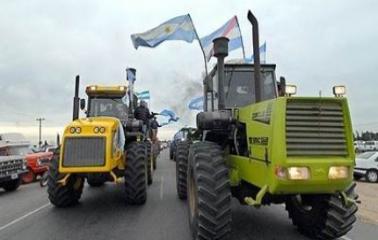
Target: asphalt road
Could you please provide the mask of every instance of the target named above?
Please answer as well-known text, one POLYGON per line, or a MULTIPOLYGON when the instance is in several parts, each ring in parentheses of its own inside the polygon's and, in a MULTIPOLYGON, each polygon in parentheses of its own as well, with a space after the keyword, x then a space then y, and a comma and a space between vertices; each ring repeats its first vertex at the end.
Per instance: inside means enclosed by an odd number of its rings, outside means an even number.
MULTIPOLYGON (((148 199, 146 204, 142 206, 126 206, 123 197, 123 185, 108 184, 99 188, 91 188, 86 186, 79 205, 65 209, 58 209, 49 204, 47 197, 46 188, 41 188, 37 183, 21 186, 16 192, 7 193, 0 190, 0 239, 9 240, 29 239, 52 240, 69 239, 102 240, 107 239, 150 240, 191 240, 188 224, 186 202, 182 201, 177 198, 175 186, 175 162, 168 160, 168 151, 163 151, 158 161, 158 168, 154 175, 154 183, 148 188, 148 199)), ((239 205, 237 201, 233 201, 233 228, 232 239, 244 240, 251 239, 307 239, 298 233, 289 220, 283 205, 270 206, 257 209, 239 205)), ((348 240, 353 239, 364 240, 377 239, 378 233, 378 227, 358 221, 352 231, 341 239, 348 240)))

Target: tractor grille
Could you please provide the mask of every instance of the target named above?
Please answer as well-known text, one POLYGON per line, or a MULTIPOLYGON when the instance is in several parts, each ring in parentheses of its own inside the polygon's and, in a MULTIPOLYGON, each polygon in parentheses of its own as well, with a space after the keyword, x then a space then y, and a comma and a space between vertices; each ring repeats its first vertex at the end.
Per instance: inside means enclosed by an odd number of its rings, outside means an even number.
POLYGON ((4 161, 0 161, 0 177, 2 177, 10 175, 16 173, 23 168, 23 160, 21 159, 17 159, 7 160, 5 159, 9 157, 4 157, 4 161))
POLYGON ((321 100, 309 102, 298 102, 289 100, 287 103, 286 114, 286 134, 287 156, 331 156, 344 156, 348 155, 345 135, 345 131, 342 108, 340 103, 334 102, 322 102, 321 100))
POLYGON ((95 137, 76 137, 74 138, 66 138, 64 144, 63 163, 62 161, 64 167, 82 167, 101 166, 105 165, 105 138, 95 137))

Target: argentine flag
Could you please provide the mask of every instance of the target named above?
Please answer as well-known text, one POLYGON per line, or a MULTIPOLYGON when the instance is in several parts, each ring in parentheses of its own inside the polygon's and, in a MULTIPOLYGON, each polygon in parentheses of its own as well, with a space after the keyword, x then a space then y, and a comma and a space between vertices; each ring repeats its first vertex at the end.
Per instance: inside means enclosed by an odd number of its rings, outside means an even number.
POLYGON ((193 99, 189 102, 188 107, 191 110, 203 110, 204 98, 203 96, 199 96, 201 97, 197 97, 193 99))
POLYGON ((222 37, 227 37, 229 40, 228 50, 230 51, 234 50, 238 48, 244 48, 242 40, 241 32, 239 26, 236 15, 234 16, 220 28, 215 31, 207 36, 200 39, 203 48, 206 56, 207 61, 209 61, 213 55, 213 41, 215 38, 222 37))
POLYGON ((131 39, 136 50, 140 46, 148 47, 153 48, 157 46, 163 42, 167 40, 182 40, 190 43, 197 38, 191 18, 189 14, 173 18, 152 29, 147 31, 143 33, 132 34, 131 39))
POLYGON ((146 91, 144 91, 137 93, 136 94, 138 98, 138 99, 143 100, 149 100, 150 98, 150 93, 147 89, 146 91))
MULTIPOLYGON (((264 44, 259 47, 260 57, 260 62, 264 64, 266 63, 266 42, 264 42, 264 44)), ((253 53, 250 58, 245 58, 245 62, 249 63, 253 63, 254 62, 254 58, 253 53)))

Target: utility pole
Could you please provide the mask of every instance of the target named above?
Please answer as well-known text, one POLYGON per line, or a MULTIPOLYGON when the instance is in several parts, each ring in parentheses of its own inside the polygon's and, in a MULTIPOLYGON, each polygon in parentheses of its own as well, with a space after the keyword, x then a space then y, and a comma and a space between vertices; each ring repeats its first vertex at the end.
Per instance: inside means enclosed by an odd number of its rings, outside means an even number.
POLYGON ((42 121, 46 120, 43 118, 38 118, 35 120, 39 122, 39 140, 38 144, 39 148, 41 147, 42 143, 42 138, 41 140, 42 134, 42 121))

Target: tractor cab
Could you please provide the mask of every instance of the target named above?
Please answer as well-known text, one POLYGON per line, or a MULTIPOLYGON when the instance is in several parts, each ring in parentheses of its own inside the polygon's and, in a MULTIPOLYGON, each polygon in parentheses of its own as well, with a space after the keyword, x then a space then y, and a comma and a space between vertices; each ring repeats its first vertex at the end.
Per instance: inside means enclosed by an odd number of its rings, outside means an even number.
MULTIPOLYGON (((126 86, 105 86, 91 85, 86 88, 86 92, 88 96, 88 105, 86 113, 88 117, 94 117, 103 116, 114 117, 118 119, 125 125, 127 121, 128 117, 129 109, 128 104, 126 98, 126 86)), ((82 110, 85 106, 85 102, 83 98, 81 104, 80 103, 82 110)))
MULTIPOLYGON (((245 63, 239 64, 236 63, 232 64, 224 64, 224 87, 225 109, 231 109, 237 107, 241 107, 256 103, 255 85, 254 76, 254 65, 245 63)), ((261 66, 262 97, 262 100, 267 100, 276 98, 278 96, 278 92, 275 71, 276 66, 273 64, 265 64, 261 66)), ((207 79, 208 88, 207 91, 207 107, 208 111, 212 111, 217 110, 218 102, 218 77, 217 64, 210 73, 207 79)))

